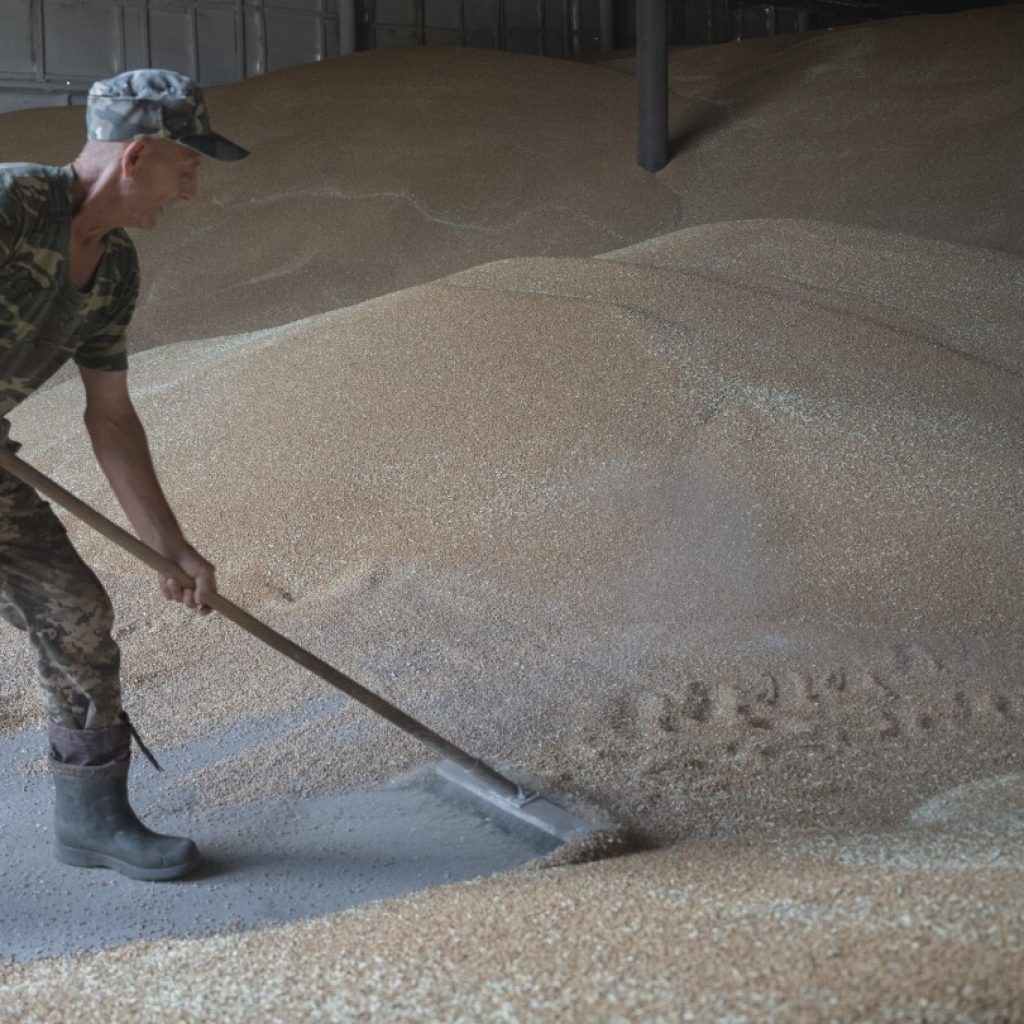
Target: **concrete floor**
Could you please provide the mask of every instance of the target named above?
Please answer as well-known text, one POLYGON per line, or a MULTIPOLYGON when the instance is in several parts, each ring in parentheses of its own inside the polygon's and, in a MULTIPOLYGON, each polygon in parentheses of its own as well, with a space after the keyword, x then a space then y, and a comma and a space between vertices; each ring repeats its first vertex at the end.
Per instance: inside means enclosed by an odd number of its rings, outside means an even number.
MULTIPOLYGON (((47 771, 28 770, 46 744, 42 729, 32 728, 0 740, 0 805, 5 808, 0 884, 5 895, 0 907, 0 964, 86 951, 171 935, 200 935, 237 931, 314 916, 448 882, 483 876, 512 868, 551 850, 558 842, 511 827, 484 808, 451 795, 430 776, 420 773, 368 792, 340 792, 307 799, 281 797, 197 811, 197 794, 171 788, 176 763, 194 768, 224 749, 223 735, 215 747, 201 742, 159 754, 167 773, 159 775, 137 756, 132 771, 133 804, 140 815, 155 830, 194 837, 204 855, 204 865, 192 878, 172 883, 137 882, 107 870, 64 867, 52 860, 51 783, 47 771)), ((292 715, 286 721, 248 723, 249 739, 262 739, 295 722, 292 715)))

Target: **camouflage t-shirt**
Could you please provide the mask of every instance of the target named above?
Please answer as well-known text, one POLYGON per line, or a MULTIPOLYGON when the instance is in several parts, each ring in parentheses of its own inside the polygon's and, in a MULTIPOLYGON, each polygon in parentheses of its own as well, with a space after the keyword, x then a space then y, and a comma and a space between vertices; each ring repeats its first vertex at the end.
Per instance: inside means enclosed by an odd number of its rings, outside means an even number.
POLYGON ((82 367, 100 370, 124 370, 127 366, 126 328, 132 315, 138 291, 138 263, 133 243, 121 228, 106 235, 105 251, 87 291, 80 291, 69 281, 69 253, 74 175, 72 166, 52 167, 29 164, 0 164, 0 418, 8 413, 72 358, 82 367))

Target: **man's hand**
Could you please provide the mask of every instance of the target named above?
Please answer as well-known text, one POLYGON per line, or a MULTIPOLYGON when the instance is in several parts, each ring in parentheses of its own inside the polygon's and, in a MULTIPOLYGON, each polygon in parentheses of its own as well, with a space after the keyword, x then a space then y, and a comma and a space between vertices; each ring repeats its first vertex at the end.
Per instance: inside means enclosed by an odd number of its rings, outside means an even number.
POLYGON ((198 610, 200 615, 206 615, 212 610, 207 603, 211 595, 217 592, 214 566, 201 557, 191 546, 186 545, 178 550, 161 552, 181 567, 196 583, 194 588, 184 586, 172 577, 159 576, 161 589, 168 600, 178 601, 187 607, 198 610))

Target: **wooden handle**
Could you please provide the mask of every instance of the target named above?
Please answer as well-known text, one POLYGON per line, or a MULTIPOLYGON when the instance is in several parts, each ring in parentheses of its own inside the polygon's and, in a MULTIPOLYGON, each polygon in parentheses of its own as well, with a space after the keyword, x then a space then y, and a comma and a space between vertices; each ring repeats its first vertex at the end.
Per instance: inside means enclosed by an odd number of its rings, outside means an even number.
MULTIPOLYGON (((216 593, 206 599, 208 605, 246 631, 389 721, 442 756, 451 760, 514 799, 522 799, 523 793, 521 787, 409 716, 401 710, 259 620, 220 594, 216 593)), ((0 443, 0 467, 60 505, 105 537, 135 556, 157 572, 176 579, 184 586, 195 588, 195 582, 180 566, 150 547, 79 499, 20 458, 4 444, 0 443)))

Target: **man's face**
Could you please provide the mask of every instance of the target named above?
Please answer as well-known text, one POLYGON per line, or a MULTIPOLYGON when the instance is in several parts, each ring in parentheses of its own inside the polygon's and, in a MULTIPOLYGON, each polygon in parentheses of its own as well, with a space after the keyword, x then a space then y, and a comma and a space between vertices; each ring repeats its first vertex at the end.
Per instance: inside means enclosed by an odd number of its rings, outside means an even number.
POLYGON ((192 200, 197 192, 197 181, 201 156, 195 151, 167 140, 142 140, 135 152, 127 151, 125 161, 126 198, 130 209, 131 223, 124 225, 139 228, 153 228, 165 209, 177 200, 192 200))

